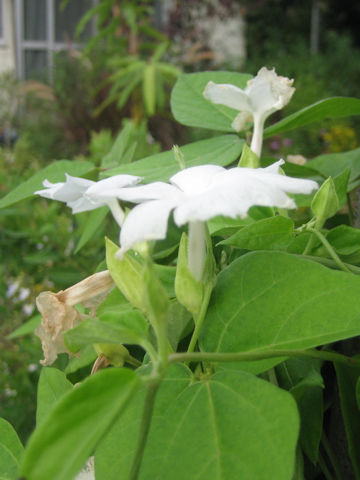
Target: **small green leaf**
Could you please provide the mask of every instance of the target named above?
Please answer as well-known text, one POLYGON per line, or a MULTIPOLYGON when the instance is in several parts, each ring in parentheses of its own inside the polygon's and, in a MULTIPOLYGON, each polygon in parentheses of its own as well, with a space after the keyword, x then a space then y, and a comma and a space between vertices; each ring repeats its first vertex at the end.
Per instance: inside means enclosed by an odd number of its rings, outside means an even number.
POLYGON ((347 97, 333 97, 321 100, 299 111, 292 114, 273 125, 265 129, 264 137, 267 138, 273 135, 301 127, 308 124, 322 120, 326 118, 337 118, 355 115, 360 115, 360 100, 355 98, 347 97))
POLYGON ((27 335, 34 332, 34 331, 41 322, 41 315, 35 315, 22 325, 16 329, 10 334, 5 337, 10 340, 25 335, 27 335))
POLYGON ((65 173, 74 176, 81 176, 89 172, 94 169, 94 165, 90 162, 86 161, 77 161, 59 160, 39 171, 6 195, 0 200, 0 208, 4 208, 20 201, 34 196, 34 192, 43 188, 42 182, 46 179, 53 183, 65 181, 65 173))
POLYGON ((145 108, 146 112, 148 116, 154 115, 155 111, 156 101, 156 68, 155 64, 151 62, 144 68, 142 85, 145 108))
POLYGON ((236 233, 219 244, 230 245, 237 248, 252 250, 263 250, 267 249, 274 250, 285 249, 294 238, 294 225, 292 220, 286 217, 280 216, 274 216, 243 227, 236 233))
POLYGON ((109 211, 107 207, 102 207, 89 212, 87 221, 85 222, 83 232, 82 230, 81 236, 74 252, 76 255, 86 243, 93 238, 94 234, 98 231, 104 220, 108 212, 109 211))
MULTIPOLYGON (((186 166, 190 167, 205 164, 213 164, 226 166, 238 159, 245 142, 236 135, 222 135, 213 138, 192 143, 181 147, 186 166)), ((168 181, 170 177, 179 171, 179 166, 174 157, 173 150, 163 152, 150 156, 127 165, 123 165, 103 172, 102 176, 106 177, 119 174, 129 174, 146 178, 146 182, 160 181, 168 181)))
POLYGON ((148 323, 139 311, 135 310, 131 310, 127 312, 111 313, 101 315, 101 320, 93 319, 87 319, 72 329, 64 333, 64 340, 66 345, 69 350, 75 353, 85 346, 91 344, 105 343, 124 344, 142 344, 143 339, 147 338, 148 323))
POLYGON ((333 178, 334 184, 338 198, 339 202, 339 209, 340 209, 346 204, 347 200, 347 193, 349 190, 349 181, 351 172, 350 168, 346 168, 342 173, 333 178))
POLYGON ((9 422, 2 418, 0 418, 0 480, 16 480, 20 461, 23 454, 24 449, 15 430, 9 422))
POLYGON ((360 250, 360 230, 356 228, 351 227, 347 225, 339 225, 339 226, 331 230, 326 236, 327 239, 336 251, 338 253, 342 255, 350 255, 355 253, 360 250))
POLYGON ((316 227, 321 228, 327 219, 335 215, 339 208, 339 201, 333 180, 330 176, 321 186, 319 190, 315 194, 311 204, 311 208, 316 217, 316 227))
POLYGON ((243 74, 223 71, 211 72, 207 72, 184 74, 180 75, 172 91, 171 98, 171 106, 172 112, 176 120, 183 125, 206 128, 228 132, 235 132, 231 125, 238 112, 238 111, 219 104, 215 104, 205 99, 203 93, 205 88, 209 81, 231 84, 241 88, 245 88, 248 80, 253 77, 248 74, 243 74))
POLYGON ((72 480, 88 458, 93 452, 98 443, 108 431, 124 410, 139 385, 139 380, 135 373, 127 369, 110 368, 101 371, 90 377, 62 398, 35 431, 29 441, 23 457, 20 474, 28 480, 72 480))
POLYGON ((66 376, 93 363, 97 359, 97 354, 94 349, 93 345, 88 345, 81 351, 79 356, 75 357, 69 359, 69 362, 65 369, 66 376))
POLYGON ((64 394, 73 389, 73 385, 66 377, 64 373, 57 369, 47 367, 42 369, 38 383, 37 398, 36 423, 39 425, 56 403, 64 394))

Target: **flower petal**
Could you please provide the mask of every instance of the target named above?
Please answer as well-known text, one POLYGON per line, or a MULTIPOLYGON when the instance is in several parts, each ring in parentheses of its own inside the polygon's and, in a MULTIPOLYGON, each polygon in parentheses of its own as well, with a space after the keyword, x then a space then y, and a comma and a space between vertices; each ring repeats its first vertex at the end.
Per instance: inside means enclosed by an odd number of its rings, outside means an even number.
POLYGON ((96 182, 86 190, 85 195, 86 198, 94 202, 102 201, 106 198, 112 197, 116 197, 116 195, 112 193, 121 189, 128 186, 133 185, 141 181, 142 177, 123 174, 125 175, 116 175, 96 182))
POLYGON ((173 199, 175 200, 179 198, 179 194, 182 195, 178 188, 163 182, 156 182, 148 184, 125 188, 123 189, 109 191, 109 194, 118 198, 121 200, 138 203, 150 200, 173 199))
POLYGON ((125 220, 120 233, 120 243, 122 252, 128 250, 137 243, 144 241, 164 239, 166 236, 168 220, 171 211, 176 205, 178 203, 171 199, 167 200, 154 200, 143 203, 133 208, 128 215, 125 220))
POLYGON ((230 84, 216 84, 210 81, 207 85, 203 93, 204 97, 214 103, 224 105, 230 108, 237 110, 242 110, 251 111, 251 107, 248 96, 246 92, 240 88, 230 84))
POLYGON ((44 197, 64 202, 72 202, 79 199, 87 189, 95 183, 93 181, 77 177, 73 177, 65 173, 66 178, 65 182, 56 183, 54 184, 46 180, 42 183, 47 187, 47 190, 41 190, 34 193, 38 194, 44 197))
POLYGON ((207 190, 213 181, 214 177, 218 174, 226 171, 226 169, 220 166, 214 165, 202 165, 188 168, 180 171, 170 178, 170 182, 178 187, 185 193, 189 195, 196 195, 203 191, 207 190))

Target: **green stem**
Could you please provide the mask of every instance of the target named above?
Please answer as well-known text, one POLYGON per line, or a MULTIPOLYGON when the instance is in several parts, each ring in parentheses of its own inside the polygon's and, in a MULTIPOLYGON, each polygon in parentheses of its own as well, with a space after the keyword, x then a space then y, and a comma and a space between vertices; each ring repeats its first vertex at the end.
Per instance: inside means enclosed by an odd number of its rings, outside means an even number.
POLYGON ((207 285, 205 288, 203 301, 197 318, 194 318, 195 323, 195 327, 189 344, 188 351, 190 353, 194 351, 198 338, 201 329, 207 310, 212 290, 212 285, 207 285))
POLYGON ((346 266, 341 260, 336 253, 333 248, 322 233, 319 230, 308 227, 308 230, 316 235, 322 243, 330 255, 341 270, 351 273, 351 270, 348 268, 346 266))
POLYGON ((316 349, 311 349, 307 350, 272 350, 259 352, 259 351, 228 353, 223 353, 193 352, 175 353, 168 356, 169 363, 186 362, 194 361, 195 362, 235 362, 261 360, 270 358, 293 357, 305 357, 316 358, 325 361, 329 361, 343 363, 349 366, 360 366, 360 361, 335 352, 315 350, 316 349))
MULTIPOLYGON (((338 269, 340 268, 338 264, 332 260, 327 258, 314 256, 306 255, 295 255, 297 256, 311 260, 324 265, 330 268, 334 268, 338 269)), ((355 274, 360 275, 360 267, 346 263, 342 262, 351 272, 355 274)))
POLYGON ((141 362, 137 359, 131 355, 129 354, 130 355, 126 358, 126 362, 131 365, 136 367, 140 367, 142 364, 142 362, 141 362))
POLYGON ((129 476, 129 480, 137 480, 139 473, 147 439, 151 424, 152 416, 156 395, 161 382, 158 379, 148 384, 146 396, 143 410, 137 446, 131 469, 129 476))

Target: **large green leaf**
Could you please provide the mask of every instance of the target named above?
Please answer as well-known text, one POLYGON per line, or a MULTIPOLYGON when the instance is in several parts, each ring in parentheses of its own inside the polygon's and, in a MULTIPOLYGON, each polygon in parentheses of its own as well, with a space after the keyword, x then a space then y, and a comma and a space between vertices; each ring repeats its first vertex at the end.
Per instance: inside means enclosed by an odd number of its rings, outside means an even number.
POLYGON ((220 244, 230 245, 238 248, 252 250, 259 250, 272 249, 276 250, 286 248, 290 243, 294 237, 294 224, 292 220, 286 217, 280 216, 276 216, 261 220, 255 223, 245 226, 236 233, 224 241, 220 242, 220 244))
POLYGON ((340 225, 328 232, 326 236, 327 239, 336 251, 338 253, 341 255, 350 255, 355 253, 360 250, 360 230, 347 225, 340 225))
POLYGON ((360 148, 357 149, 340 153, 334 153, 321 155, 311 160, 307 163, 307 166, 317 171, 326 176, 330 176, 335 177, 342 173, 345 169, 350 168, 350 183, 354 181, 360 174, 360 148))
POLYGON ((132 371, 125 369, 110 368, 99 372, 85 381, 62 398, 35 431, 28 443, 20 470, 20 474, 28 480, 69 480, 74 478, 101 439, 125 408, 129 400, 135 392, 139 383, 137 375, 132 371))
POLYGON ((37 426, 42 421, 60 398, 66 393, 72 390, 73 384, 68 380, 63 372, 55 368, 43 368, 41 372, 38 384, 36 418, 37 426))
POLYGON ((0 480, 15 480, 17 477, 17 472, 19 467, 19 463, 24 449, 19 439, 17 434, 11 424, 4 419, 0 417, 0 480))
POLYGON ((171 98, 171 107, 173 115, 178 122, 188 126, 199 127, 228 132, 234 132, 231 123, 239 112, 235 110, 222 105, 215 104, 205 99, 203 92, 208 82, 232 84, 245 89, 247 81, 253 77, 248 74, 243 74, 223 71, 213 72, 209 71, 207 72, 184 74, 180 75, 172 91, 171 98))
POLYGON ((280 386, 290 391, 296 400, 298 405, 301 420, 300 439, 301 446, 308 457, 315 465, 317 463, 320 440, 322 432, 323 418, 323 393, 324 383, 320 372, 321 366, 321 361, 314 359, 307 359, 291 358, 276 367, 276 375, 280 386))
POLYGON ((74 176, 81 176, 93 170, 94 166, 91 162, 85 161, 75 161, 61 160, 55 162, 41 170, 24 182, 19 185, 0 200, 0 208, 4 208, 22 200, 32 197, 35 191, 39 190, 43 187, 42 182, 46 179, 53 183, 65 181, 65 173, 74 176))
POLYGON ((319 264, 286 253, 274 252, 253 252, 239 258, 219 274, 206 317, 201 338, 202 349, 206 351, 231 352, 255 351, 259 352, 280 349, 305 349, 347 338, 360 334, 360 305, 358 301, 358 294, 360 287, 360 278, 352 274, 330 270, 319 264))
MULTIPOLYGON (((195 166, 205 164, 215 164, 223 166, 227 166, 239 158, 244 142, 235 135, 222 135, 213 138, 192 143, 181 147, 185 162, 187 167, 195 166)), ((120 174, 130 174, 144 177, 146 182, 160 181, 167 181, 173 175, 180 170, 180 166, 175 159, 173 151, 171 150, 150 156, 127 165, 123 165, 119 167, 103 172, 103 176, 110 176, 120 174)))
MULTIPOLYGON (((290 394, 245 372, 221 372, 201 381, 192 381, 179 371, 178 378, 171 374, 161 387, 156 402, 154 414, 139 479, 170 480, 196 479, 200 480, 267 479, 290 480, 292 476, 299 423, 296 405, 290 394)), ((139 425, 139 408, 142 404, 140 400, 134 402, 96 452, 96 480, 118 480, 127 479, 134 452, 134 444, 139 425)))
POLYGON ((86 243, 93 238, 94 234, 102 227, 104 220, 109 210, 106 206, 101 208, 88 212, 88 217, 83 229, 79 240, 75 250, 74 254, 77 254, 86 243))
POLYGON ((326 118, 336 118, 356 115, 360 115, 360 100, 355 98, 347 97, 333 97, 321 100, 299 111, 292 114, 273 125, 265 129, 264 136, 266 138, 276 134, 291 130, 314 122, 320 121, 326 118))

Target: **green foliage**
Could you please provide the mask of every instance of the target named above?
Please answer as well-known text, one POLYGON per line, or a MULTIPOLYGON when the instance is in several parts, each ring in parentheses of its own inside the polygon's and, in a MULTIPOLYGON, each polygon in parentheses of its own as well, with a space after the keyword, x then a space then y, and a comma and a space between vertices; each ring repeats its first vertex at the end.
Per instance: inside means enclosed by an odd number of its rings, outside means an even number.
POLYGON ((20 474, 31 480, 43 480, 53 478, 66 480, 73 477, 81 468, 97 444, 112 424, 114 420, 126 406, 139 384, 139 380, 132 371, 120 369, 110 369, 99 373, 95 376, 88 379, 61 398, 46 418, 39 426, 29 442, 22 463, 20 474), (56 451, 56 462, 53 455, 56 451), (91 396, 92 402, 88 401, 91 396))

